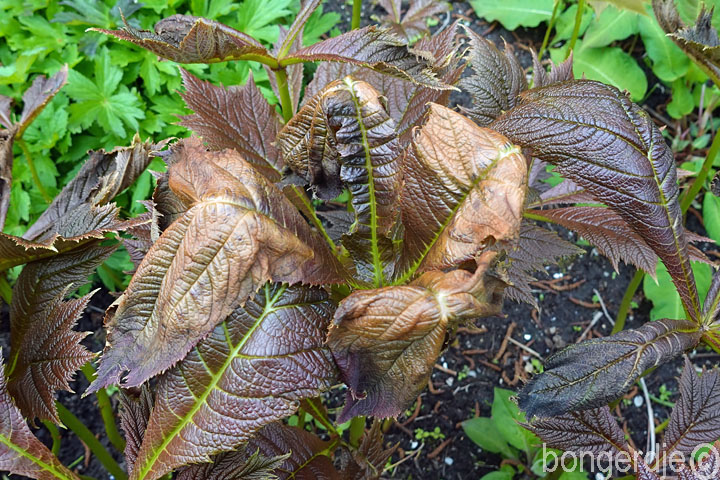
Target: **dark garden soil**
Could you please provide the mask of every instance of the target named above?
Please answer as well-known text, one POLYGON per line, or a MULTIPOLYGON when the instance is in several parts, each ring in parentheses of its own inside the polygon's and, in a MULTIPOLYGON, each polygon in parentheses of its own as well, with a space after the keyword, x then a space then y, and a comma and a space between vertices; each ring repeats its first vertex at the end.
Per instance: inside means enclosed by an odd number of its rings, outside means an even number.
MULTIPOLYGON (((624 265, 616 273, 610 263, 587 246, 586 252, 558 268, 549 268, 534 286, 539 309, 506 301, 504 318, 481 319, 473 326, 462 328, 443 356, 439 359, 429 385, 410 409, 390 425, 386 438, 387 444, 399 444, 392 460, 398 466, 383 478, 443 480, 476 479, 499 468, 502 457, 482 451, 464 435, 460 423, 474 416, 489 416, 494 387, 517 389, 534 373, 533 358, 542 359, 571 343, 584 339, 608 335, 620 301, 634 270, 624 265), (416 439, 416 430, 432 432, 438 426, 443 438, 421 441, 416 439)), ((477 20, 467 2, 455 2, 451 18, 441 20, 438 28, 457 19, 499 44, 504 39, 513 45, 523 65, 530 66, 529 46, 539 50, 545 28, 509 32, 498 25, 477 20)), ((636 386, 615 409, 625 431, 640 449, 644 450, 648 419, 645 401, 636 386)), ((66 465, 77 462, 73 469, 79 473, 99 479, 111 478, 71 431, 62 431, 61 459, 66 465)), ((62 392, 58 398, 93 431, 122 464, 122 456, 104 438, 104 427, 93 395, 86 398, 62 392)), ((94 352, 101 351, 105 343, 101 312, 114 300, 112 295, 102 292, 96 294, 79 325, 78 330, 95 332, 84 340, 85 345, 94 352)), ((677 360, 648 376, 646 380, 650 393, 657 396, 661 385, 676 393, 681 360, 677 360)), ((647 71, 650 86, 659 85, 643 105, 661 125, 666 124, 664 106, 669 101, 662 85, 647 71)), ((628 318, 627 327, 636 327, 649 320, 650 305, 639 292, 635 299, 639 305, 628 318)), ((9 327, 7 306, 0 306, 0 344, 6 357, 9 352, 9 327)), ((325 10, 337 10, 345 20, 350 18, 350 7, 344 2, 328 2, 325 10)), ((654 423, 658 424, 668 417, 669 409, 653 401, 654 423)), ((717 361, 717 356, 710 352, 695 354, 696 366, 717 361)), ((382 13, 364 1, 364 23, 371 23, 370 15, 382 13)), ((72 385, 76 392, 83 392, 89 383, 80 375, 72 385)), ((689 215, 690 229, 703 235, 704 230, 696 217, 689 215)), ((330 399, 331 409, 340 407, 341 395, 333 394, 330 399)), ((37 431, 38 436, 49 445, 50 437, 44 426, 37 431)), ((578 238, 564 230, 560 234, 571 241, 578 238)), ((637 45, 632 53, 639 58, 645 53, 637 45)), ((457 95, 453 101, 463 104, 467 100, 457 95)), ((344 31, 350 25, 337 25, 344 31)))

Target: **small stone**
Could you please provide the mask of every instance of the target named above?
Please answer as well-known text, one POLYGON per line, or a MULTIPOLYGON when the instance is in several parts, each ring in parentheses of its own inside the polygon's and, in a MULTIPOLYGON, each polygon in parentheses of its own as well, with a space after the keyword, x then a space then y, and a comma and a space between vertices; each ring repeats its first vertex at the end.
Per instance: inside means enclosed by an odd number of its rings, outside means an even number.
POLYGON ((605 480, 605 475, 601 472, 596 472, 595 476, 595 480, 605 480))
POLYGON ((478 373, 474 370, 471 370, 467 372, 468 377, 477 378, 478 373))
POLYGON ((412 441, 410 445, 411 449, 414 449, 418 447, 418 442, 416 441, 412 441))
POLYGON ((642 396, 638 395, 634 397, 633 402, 636 407, 640 407, 642 406, 644 402, 644 398, 642 396))
POLYGON ((452 386, 454 382, 454 377, 451 376, 447 378, 445 382, 449 387, 453 387, 452 386))
POLYGON ((560 279, 564 277, 564 274, 561 272, 557 272, 552 275, 554 279, 560 279))
POLYGON ((553 326, 549 328, 549 332, 551 335, 555 335, 557 332, 557 327, 553 326))
POLYGON ((451 457, 445 457, 444 461, 446 465, 450 466, 453 465, 454 461, 451 457))
POLYGON ((523 335, 524 340, 526 341, 530 341, 532 339, 532 335, 528 333, 527 333, 523 335))

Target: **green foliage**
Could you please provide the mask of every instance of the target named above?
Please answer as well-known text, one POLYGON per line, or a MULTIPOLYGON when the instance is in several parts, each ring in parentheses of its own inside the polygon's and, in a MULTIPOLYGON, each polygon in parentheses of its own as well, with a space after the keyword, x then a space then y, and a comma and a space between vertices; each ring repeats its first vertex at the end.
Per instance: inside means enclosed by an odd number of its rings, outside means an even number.
MULTIPOLYGON (((657 281, 649 276, 645 276, 643 283, 644 295, 653 303, 653 307, 650 313, 650 317, 652 321, 664 318, 683 318, 685 314, 682 303, 665 266, 659 261, 656 272, 657 281)), ((699 291, 701 302, 703 302, 710 285, 712 274, 712 269, 708 264, 697 262, 692 262, 692 267, 699 291)))
POLYGON ((470 3, 478 16, 491 21, 498 20, 507 30, 514 30, 520 26, 525 27, 537 27, 540 23, 550 19, 553 11, 553 0, 471 0, 470 3))

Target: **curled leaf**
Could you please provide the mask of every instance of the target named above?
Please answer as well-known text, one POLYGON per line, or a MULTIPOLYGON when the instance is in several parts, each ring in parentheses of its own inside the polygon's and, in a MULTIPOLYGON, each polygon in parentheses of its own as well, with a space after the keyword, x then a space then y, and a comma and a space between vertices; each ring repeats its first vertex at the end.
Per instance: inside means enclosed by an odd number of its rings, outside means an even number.
MULTIPOLYGON (((323 345, 326 330, 334 308, 324 291, 300 286, 265 285, 256 297, 234 311, 204 339, 177 365, 161 377, 157 389, 155 404, 132 474, 133 479, 156 479, 175 468, 188 463, 210 462, 210 455, 228 451, 247 441, 264 425, 293 414, 302 398, 315 396, 333 384, 335 372, 330 353, 323 345)), ((269 454, 260 446, 261 453, 269 457, 286 454, 289 450, 269 454)))
POLYGON ((545 364, 545 371, 531 380, 520 392, 518 398, 520 408, 526 412, 529 419, 535 415, 544 417, 558 415, 571 411, 601 407, 618 398, 630 388, 646 370, 664 363, 698 344, 702 334, 697 325, 689 321, 664 319, 647 323, 637 329, 624 331, 610 336, 584 341, 570 346, 548 358, 545 364))
POLYGON ((262 45, 250 36, 218 22, 195 16, 175 14, 156 23, 153 31, 139 30, 129 25, 123 17, 126 26, 119 30, 111 30, 95 28, 90 29, 133 43, 150 51, 161 57, 180 63, 213 63, 234 60, 251 60, 259 58, 274 59, 262 45))

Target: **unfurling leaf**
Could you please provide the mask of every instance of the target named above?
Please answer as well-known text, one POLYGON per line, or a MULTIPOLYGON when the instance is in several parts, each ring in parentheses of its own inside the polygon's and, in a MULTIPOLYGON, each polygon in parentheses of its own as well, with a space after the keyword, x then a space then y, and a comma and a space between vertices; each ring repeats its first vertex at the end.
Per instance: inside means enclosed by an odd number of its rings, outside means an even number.
POLYGON ((202 137, 214 150, 234 149, 271 181, 280 180, 283 165, 282 157, 274 145, 274 141, 281 126, 279 118, 274 109, 267 102, 255 84, 251 75, 244 86, 218 87, 209 82, 201 80, 181 68, 185 93, 180 94, 190 109, 196 113, 181 118, 181 124, 189 128, 202 137))
POLYGON ((281 64, 322 61, 347 63, 358 66, 366 67, 383 74, 393 76, 432 88, 441 89, 452 88, 439 80, 432 66, 432 60, 420 57, 408 48, 406 44, 388 31, 383 29, 377 29, 374 25, 362 28, 353 30, 339 36, 331 38, 291 53, 279 60, 281 64))
POLYGON ((68 382, 77 370, 95 356, 78 343, 88 334, 76 332, 72 329, 87 305, 91 295, 77 299, 63 301, 66 294, 87 281, 87 277, 114 251, 114 247, 101 247, 96 241, 65 254, 55 256, 50 259, 31 263, 25 266, 16 283, 10 308, 11 344, 11 358, 8 373, 8 388, 24 416, 32 420, 36 417, 60 423, 55 405, 55 392, 60 389, 71 391, 68 382))
POLYGON ((280 469, 291 453, 269 458, 262 455, 257 449, 253 454, 248 454, 249 444, 235 451, 220 454, 214 457, 211 463, 194 465, 181 469, 175 478, 179 480, 276 480, 280 478, 272 472, 280 469))
POLYGON ((677 45, 712 79, 715 84, 720 86, 720 38, 717 31, 711 24, 713 9, 707 10, 703 8, 698 16, 696 23, 693 27, 686 26, 681 19, 672 0, 653 0, 653 10, 660 26, 677 45))
POLYGON ((448 273, 438 271, 428 272, 408 285, 355 291, 342 301, 335 314, 333 325, 328 336, 328 343, 340 371, 341 378, 349 387, 346 405, 338 419, 341 423, 357 415, 370 415, 383 418, 398 415, 406 408, 425 386, 448 335, 462 321, 500 313, 502 291, 506 284, 491 273, 491 264, 496 254, 486 251, 477 261, 477 268, 474 274, 464 270, 455 270, 448 273))
POLYGON ((448 108, 432 104, 425 124, 416 136, 404 164, 405 171, 401 202, 403 223, 405 230, 405 242, 400 272, 404 280, 416 272, 454 267, 473 258, 480 251, 496 242, 515 239, 519 231, 526 188, 527 164, 519 149, 498 133, 478 126, 468 119, 448 108))
MULTIPOLYGON (((712 443, 720 437, 720 372, 716 369, 705 371, 700 378, 686 356, 684 368, 679 384, 680 396, 673 408, 664 438, 661 454, 667 457, 672 457, 674 453, 691 454, 698 445, 712 443)), ((659 455, 658 462, 663 459, 659 455)))
POLYGON ((155 242, 139 267, 108 324, 108 342, 91 391, 121 380, 124 372, 128 372, 125 385, 136 386, 175 364, 201 339, 268 281, 315 284, 338 283, 343 281, 342 270, 320 236, 314 232, 282 193, 234 151, 208 152, 196 138, 174 145, 169 175, 169 187, 188 208, 155 242))
MULTIPOLYGON (((323 345, 326 329, 335 308, 323 290, 297 286, 266 285, 256 297, 237 309, 205 338, 179 363, 160 378, 157 389, 155 404, 132 475, 133 479, 153 480, 184 464, 210 462, 210 456, 231 450, 250 439, 263 425, 290 415, 296 410, 301 399, 314 396, 333 385, 335 370, 330 353, 323 345)), ((268 452, 260 445, 261 452, 270 458, 290 451, 268 452)))
POLYGON ((164 58, 180 63, 213 63, 234 60, 250 60, 261 58, 274 59, 270 53, 257 41, 248 35, 215 21, 193 16, 177 14, 161 20, 155 25, 154 32, 136 29, 125 22, 125 27, 120 30, 111 30, 94 28, 90 29, 134 43, 164 58))
POLYGON ((567 413, 560 416, 545 418, 536 418, 527 427, 545 442, 548 447, 574 452, 579 455, 586 453, 599 454, 605 452, 619 453, 629 451, 629 447, 625 439, 625 435, 607 406, 576 412, 567 413))
POLYGON ((626 330, 611 336, 584 341, 570 346, 547 359, 544 373, 533 378, 519 393, 519 407, 527 413, 528 418, 537 415, 544 417, 559 415, 566 412, 599 407, 617 399, 631 387, 644 371, 668 361, 696 345, 702 336, 697 325, 688 321, 663 319, 647 323, 635 330, 626 330))
POLYGON ((544 68, 537 57, 536 53, 532 50, 533 64, 533 87, 535 88, 547 86, 551 84, 566 81, 574 80, 573 67, 573 57, 572 52, 566 60, 559 64, 551 63, 551 69, 549 73, 544 68))
POLYGON ((394 123, 383 106, 380 96, 369 84, 347 77, 342 81, 333 82, 311 100, 281 131, 276 141, 289 166, 315 188, 320 198, 331 199, 338 195, 344 186, 350 190, 356 219, 353 229, 344 237, 343 244, 355 261, 358 280, 380 286, 393 274, 395 256, 393 241, 399 217, 400 172, 402 152, 395 133, 394 123))
POLYGON ((149 385, 145 384, 140 389, 130 390, 121 390, 119 396, 120 408, 119 412, 120 424, 126 440, 126 445, 124 451, 125 459, 129 474, 131 473, 137 457, 147 426, 148 421, 153 407, 154 401, 149 385))
MULTIPOLYGON (((34 436, 28 427, 21 413, 14 404, 12 399, 7 390, 4 375, 0 375, 0 470, 41 480, 80 480, 77 476, 62 465, 60 461, 49 451, 47 447, 34 436)), ((4 371, 2 360, 2 352, 0 349, 0 372, 4 371)))
POLYGON ((556 166, 557 171, 584 188, 598 200, 613 208, 666 264, 691 319, 698 321, 701 312, 696 286, 687 253, 687 245, 678 198, 679 193, 673 156, 662 135, 647 114, 616 89, 595 81, 579 80, 565 82, 527 91, 520 95, 517 106, 490 125, 524 148, 528 148, 533 156, 556 166))
POLYGON ((402 14, 402 0, 379 0, 379 5, 388 13, 379 19, 383 26, 389 28, 390 32, 404 39, 408 42, 412 42, 419 37, 430 33, 427 23, 430 19, 438 15, 449 12, 449 5, 446 1, 430 0, 411 0, 406 13, 402 14))
POLYGON ((372 480, 380 478, 389 459, 399 445, 384 448, 384 435, 382 429, 382 422, 377 419, 375 419, 370 430, 366 431, 361 438, 360 444, 357 449, 351 452, 347 450, 342 450, 341 465, 342 478, 350 480, 372 480))
POLYGON ((487 126, 503 113, 516 105, 518 95, 528 87, 524 71, 514 54, 511 46, 506 43, 502 54, 495 45, 467 27, 466 31, 470 38, 470 56, 469 61, 474 74, 463 78, 460 82, 460 87, 471 95, 473 107, 466 112, 481 126, 487 126))

